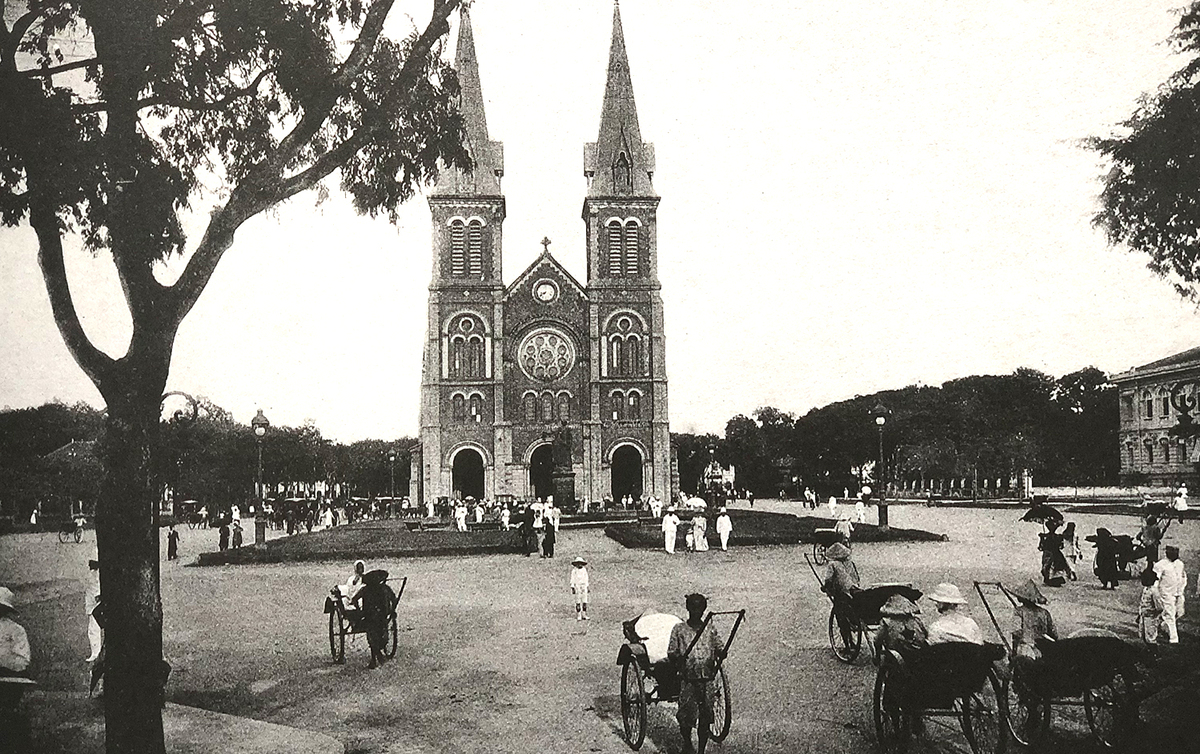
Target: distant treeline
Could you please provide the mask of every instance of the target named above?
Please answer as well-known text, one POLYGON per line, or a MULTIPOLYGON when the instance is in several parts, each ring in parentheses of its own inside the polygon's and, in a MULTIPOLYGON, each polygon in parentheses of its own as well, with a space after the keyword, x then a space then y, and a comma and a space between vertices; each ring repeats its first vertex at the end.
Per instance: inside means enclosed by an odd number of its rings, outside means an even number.
POLYGON ((751 418, 740 414, 727 421, 724 439, 713 435, 675 434, 682 489, 694 491, 711 456, 724 465, 735 465, 738 486, 760 495, 794 494, 807 485, 825 494, 840 494, 845 487, 854 490, 863 480, 876 481, 880 436, 873 412, 879 404, 888 409, 883 430, 883 478, 892 486, 918 487, 931 480, 968 480, 966 495, 976 483, 1001 479, 1006 486, 1028 468, 1039 485, 1117 485, 1119 466, 1117 391, 1103 371, 1090 367, 1057 379, 1032 369, 1019 369, 1011 375, 964 377, 936 387, 914 386, 875 393, 817 408, 799 417, 772 407, 758 408, 751 418))

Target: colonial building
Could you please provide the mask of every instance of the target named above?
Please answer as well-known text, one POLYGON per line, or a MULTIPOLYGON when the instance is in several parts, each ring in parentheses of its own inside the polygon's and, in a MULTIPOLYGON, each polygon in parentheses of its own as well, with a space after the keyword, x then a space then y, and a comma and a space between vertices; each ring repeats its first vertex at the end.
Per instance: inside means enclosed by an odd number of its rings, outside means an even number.
POLYGON ((656 214, 659 198, 653 189, 654 149, 641 138, 618 6, 614 13, 607 79, 597 140, 584 146, 585 192, 582 209, 587 257, 586 281, 578 281, 551 255, 548 239, 530 266, 508 285, 502 279, 502 228, 507 208, 501 185, 504 168, 502 144, 489 137, 469 14, 462 12, 455 61, 473 171, 444 170, 430 198, 434 255, 421 393, 420 442, 413 455, 412 494, 419 498, 460 497, 529 499, 553 494, 553 437, 570 438, 570 463, 576 496, 597 500, 610 496, 670 495, 672 482, 662 301, 657 271, 656 214))
MULTIPOLYGON (((1179 399, 1195 402, 1200 382, 1200 346, 1113 376, 1112 381, 1119 389, 1121 476, 1122 483, 1170 486, 1186 483, 1194 489, 1197 485, 1196 461, 1200 460, 1195 439, 1182 439, 1171 435, 1169 430, 1177 424, 1180 414, 1172 402, 1172 395, 1179 399)), ((1192 408, 1189 414, 1200 422, 1200 411, 1192 408)))

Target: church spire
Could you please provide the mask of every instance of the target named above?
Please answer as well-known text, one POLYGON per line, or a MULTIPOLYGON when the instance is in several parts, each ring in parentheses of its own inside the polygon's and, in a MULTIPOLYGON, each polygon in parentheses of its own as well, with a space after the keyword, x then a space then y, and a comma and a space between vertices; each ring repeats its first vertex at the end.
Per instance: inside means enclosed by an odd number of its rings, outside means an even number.
POLYGON ((454 66, 460 83, 459 110, 464 120, 465 144, 476 165, 472 174, 455 169, 442 170, 433 194, 438 195, 460 195, 491 196, 500 195, 500 178, 503 174, 503 143, 489 140, 480 76, 468 6, 464 4, 460 12, 460 21, 454 66))
POLYGON ((642 142, 624 38, 618 1, 614 5, 612 37, 599 133, 596 142, 585 145, 585 174, 589 179, 588 196, 655 196, 651 181, 654 168, 654 156, 653 145, 642 142))

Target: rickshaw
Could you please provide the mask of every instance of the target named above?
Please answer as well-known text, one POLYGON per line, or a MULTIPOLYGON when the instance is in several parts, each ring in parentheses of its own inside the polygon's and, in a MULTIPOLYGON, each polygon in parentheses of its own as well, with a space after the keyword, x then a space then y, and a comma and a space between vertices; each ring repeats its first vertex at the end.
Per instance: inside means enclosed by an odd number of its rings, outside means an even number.
MULTIPOLYGON (((881 622, 880 609, 892 595, 899 594, 914 602, 921 598, 922 592, 907 583, 877 583, 855 593, 848 602, 849 608, 844 615, 839 615, 847 603, 838 604, 832 595, 825 594, 832 601, 828 621, 828 636, 831 648, 838 660, 848 664, 856 661, 865 640, 875 660, 874 634, 878 631, 881 622)), ((813 561, 805 553, 805 558, 819 585, 824 585, 813 561)))
MULTIPOLYGON (((623 622, 623 632, 626 640, 619 650, 617 664, 622 667, 620 696, 624 735, 629 746, 636 751, 641 747, 646 735, 648 706, 655 702, 678 702, 680 687, 677 666, 667 660, 651 663, 646 646, 649 637, 637 636, 635 619, 623 622), (653 682, 650 691, 646 690, 647 681, 653 682)), ((730 728, 732 712, 728 681, 722 666, 745 615, 745 609, 734 611, 713 611, 706 614, 700 631, 684 653, 685 659, 715 616, 736 616, 722 652, 717 658, 713 683, 717 692, 709 702, 711 711, 709 733, 712 740, 720 742, 726 738, 730 728)))
MULTIPOLYGON (((331 587, 330 594, 325 598, 324 611, 328 616, 328 636, 331 655, 334 662, 339 664, 345 661, 345 639, 346 635, 365 634, 366 630, 360 610, 351 605, 350 601, 342 592, 342 584, 331 587)), ((407 577, 401 577, 399 588, 396 592, 396 603, 393 603, 389 616, 386 634, 387 642, 384 652, 388 658, 393 658, 397 652, 398 632, 396 606, 407 584, 407 577)), ((391 581, 387 577, 384 582, 391 581)))
POLYGON ((1007 718, 1006 701, 995 663, 1005 656, 1005 648, 999 645, 955 642, 928 646, 903 654, 887 648, 882 652, 877 673, 873 698, 874 720, 878 742, 884 754, 904 754, 912 737, 924 721, 936 722, 945 718, 956 718, 973 754, 1002 754, 1006 748, 1005 722, 1007 718))
POLYGON ((83 536, 83 525, 76 517, 60 521, 57 526, 58 537, 59 543, 67 543, 72 541, 76 543, 82 542, 83 536))
POLYGON ((816 565, 825 565, 828 561, 826 553, 827 549, 834 544, 843 540, 842 534, 833 528, 816 528, 813 533, 814 539, 812 546, 812 558, 816 565))
POLYGON ((1041 667, 1032 675, 1027 666, 1013 663, 1014 650, 1003 630, 984 591, 985 586, 1004 595, 1015 608, 1018 600, 998 582, 975 582, 975 588, 1008 654, 1010 671, 1002 689, 1006 701, 1009 731, 1017 745, 1035 747, 1044 741, 1049 732, 1052 706, 1083 707, 1088 728, 1096 741, 1105 749, 1120 748, 1127 742, 1137 722, 1139 674, 1136 665, 1137 649, 1111 632, 1094 629, 1078 631, 1063 639, 1037 642, 1042 654, 1041 667))

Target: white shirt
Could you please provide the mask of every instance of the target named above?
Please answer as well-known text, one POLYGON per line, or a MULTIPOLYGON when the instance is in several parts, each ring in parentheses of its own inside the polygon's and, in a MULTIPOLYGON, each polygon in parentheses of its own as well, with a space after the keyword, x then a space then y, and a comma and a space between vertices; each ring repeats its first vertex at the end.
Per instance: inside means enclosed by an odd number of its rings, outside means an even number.
POLYGON ((927 643, 931 645, 944 643, 961 642, 980 644, 984 644, 984 638, 981 630, 977 623, 969 616, 954 610, 940 615, 929 624, 927 643))
POLYGON ((29 642, 25 629, 6 615, 0 619, 0 668, 16 673, 22 673, 28 668, 31 655, 29 642))
POLYGON ((663 532, 675 532, 681 520, 673 513, 669 513, 663 517, 662 525, 661 527, 663 532))
POLYGON ((570 585, 573 591, 579 587, 587 588, 589 585, 589 575, 586 567, 578 567, 572 566, 570 578, 570 585))
POLYGON ((727 514, 720 514, 716 520, 716 531, 720 534, 731 533, 733 529, 730 516, 727 514))
POLYGON ((1184 594, 1187 580, 1187 576, 1183 562, 1180 558, 1172 561, 1164 557, 1154 565, 1154 570, 1159 576, 1159 584, 1161 592, 1164 597, 1171 596, 1180 596, 1184 594))

